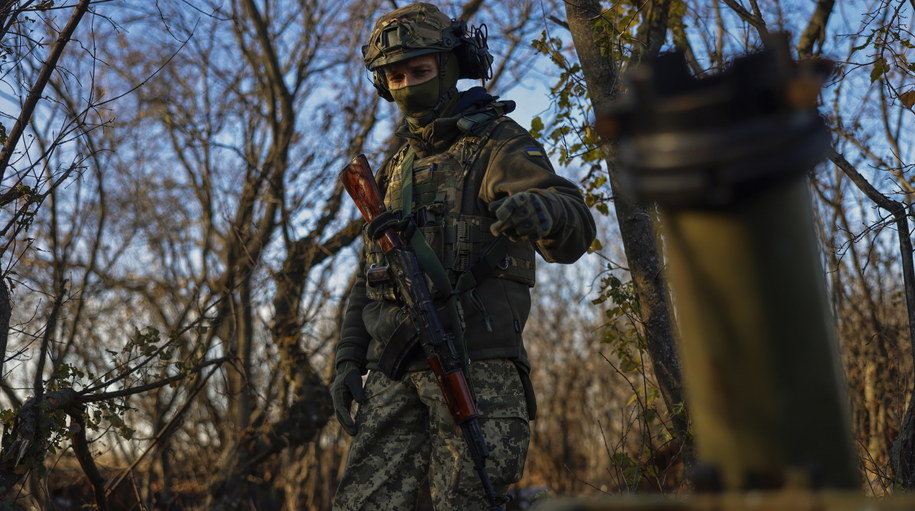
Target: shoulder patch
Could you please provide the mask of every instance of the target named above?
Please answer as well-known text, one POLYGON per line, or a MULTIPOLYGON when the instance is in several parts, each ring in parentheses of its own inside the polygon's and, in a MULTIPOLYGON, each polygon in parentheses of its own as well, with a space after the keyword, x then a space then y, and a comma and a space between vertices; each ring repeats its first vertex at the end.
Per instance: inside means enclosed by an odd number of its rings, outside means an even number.
POLYGON ((536 147, 527 147, 523 149, 525 150, 524 151, 527 155, 531 157, 540 156, 540 157, 544 156, 544 155, 540 148, 536 147))

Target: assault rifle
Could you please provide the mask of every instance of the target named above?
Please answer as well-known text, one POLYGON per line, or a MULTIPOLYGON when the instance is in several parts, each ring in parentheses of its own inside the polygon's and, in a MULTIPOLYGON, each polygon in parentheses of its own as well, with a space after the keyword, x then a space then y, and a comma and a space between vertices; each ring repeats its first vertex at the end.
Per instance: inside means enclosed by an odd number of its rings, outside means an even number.
POLYGON ((435 376, 449 411, 456 424, 460 426, 471 458, 482 483, 491 510, 503 510, 507 498, 496 494, 485 467, 485 460, 490 454, 482 432, 479 412, 462 367, 462 360, 455 349, 453 334, 445 329, 437 313, 425 275, 413 251, 394 227, 400 220, 386 209, 381 193, 365 156, 360 154, 345 167, 340 175, 343 185, 356 204, 367 223, 367 233, 377 240, 390 269, 390 273, 420 336, 420 341, 428 364, 435 376))

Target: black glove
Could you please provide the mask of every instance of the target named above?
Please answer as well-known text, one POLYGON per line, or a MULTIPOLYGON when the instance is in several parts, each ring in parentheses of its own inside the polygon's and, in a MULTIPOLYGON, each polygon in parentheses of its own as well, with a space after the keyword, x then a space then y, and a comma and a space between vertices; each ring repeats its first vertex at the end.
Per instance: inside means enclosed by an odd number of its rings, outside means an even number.
POLYGON ((506 235, 513 241, 527 240, 534 241, 544 238, 550 233, 553 227, 554 221, 546 198, 539 194, 531 192, 519 192, 505 198, 494 201, 489 204, 489 210, 495 213, 498 221, 491 225, 490 230, 494 236, 506 235))
POLYGON ((364 402, 366 398, 362 382, 362 372, 360 367, 356 362, 346 361, 338 365, 336 376, 331 387, 331 393, 336 416, 342 428, 352 437, 356 434, 357 428, 351 414, 351 406, 354 399, 358 403, 364 402))

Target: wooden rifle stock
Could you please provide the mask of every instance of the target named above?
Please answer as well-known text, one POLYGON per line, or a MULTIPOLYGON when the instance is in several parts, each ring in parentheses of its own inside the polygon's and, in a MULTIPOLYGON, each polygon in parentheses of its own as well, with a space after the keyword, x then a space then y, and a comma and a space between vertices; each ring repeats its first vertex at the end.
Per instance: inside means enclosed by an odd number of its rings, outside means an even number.
POLYGON ((474 466, 481 480, 492 510, 502 510, 507 499, 496 494, 485 468, 485 460, 489 453, 482 431, 479 412, 462 367, 462 363, 453 344, 453 336, 446 331, 438 315, 424 274, 411 248, 396 229, 400 222, 387 209, 366 157, 360 154, 351 161, 341 172, 340 177, 345 189, 352 198, 368 225, 368 234, 376 238, 390 268, 390 273, 421 337, 421 343, 429 366, 435 376, 446 404, 456 424, 461 427, 474 466))

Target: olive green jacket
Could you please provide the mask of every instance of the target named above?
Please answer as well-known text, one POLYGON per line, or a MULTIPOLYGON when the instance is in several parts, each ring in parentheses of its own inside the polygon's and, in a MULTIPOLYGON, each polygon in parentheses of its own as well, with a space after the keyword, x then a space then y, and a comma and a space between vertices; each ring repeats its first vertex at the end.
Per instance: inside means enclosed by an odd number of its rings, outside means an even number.
MULTIPOLYGON (((463 182, 463 194, 472 193, 477 197, 469 214, 494 217, 487 207, 490 202, 523 191, 539 193, 547 199, 554 222, 552 230, 547 237, 534 243, 533 248, 548 262, 573 263, 590 247, 595 235, 594 221, 579 189, 573 184, 555 173, 543 149, 528 131, 507 117, 494 128, 463 182)), ((530 286, 522 282, 491 276, 479 282, 474 292, 462 293, 461 298, 465 328, 464 338, 471 360, 502 358, 515 360, 527 368, 527 356, 521 339, 531 306, 530 286)), ((353 361, 368 369, 375 369, 383 343, 404 317, 395 301, 372 300, 367 297, 363 261, 344 312, 341 337, 336 349, 336 362, 353 361)), ((448 150, 465 133, 456 126, 459 116, 436 119, 416 136, 403 128, 397 133, 411 144, 419 159, 448 150)), ((389 159, 378 173, 380 183, 393 169, 389 159)))

